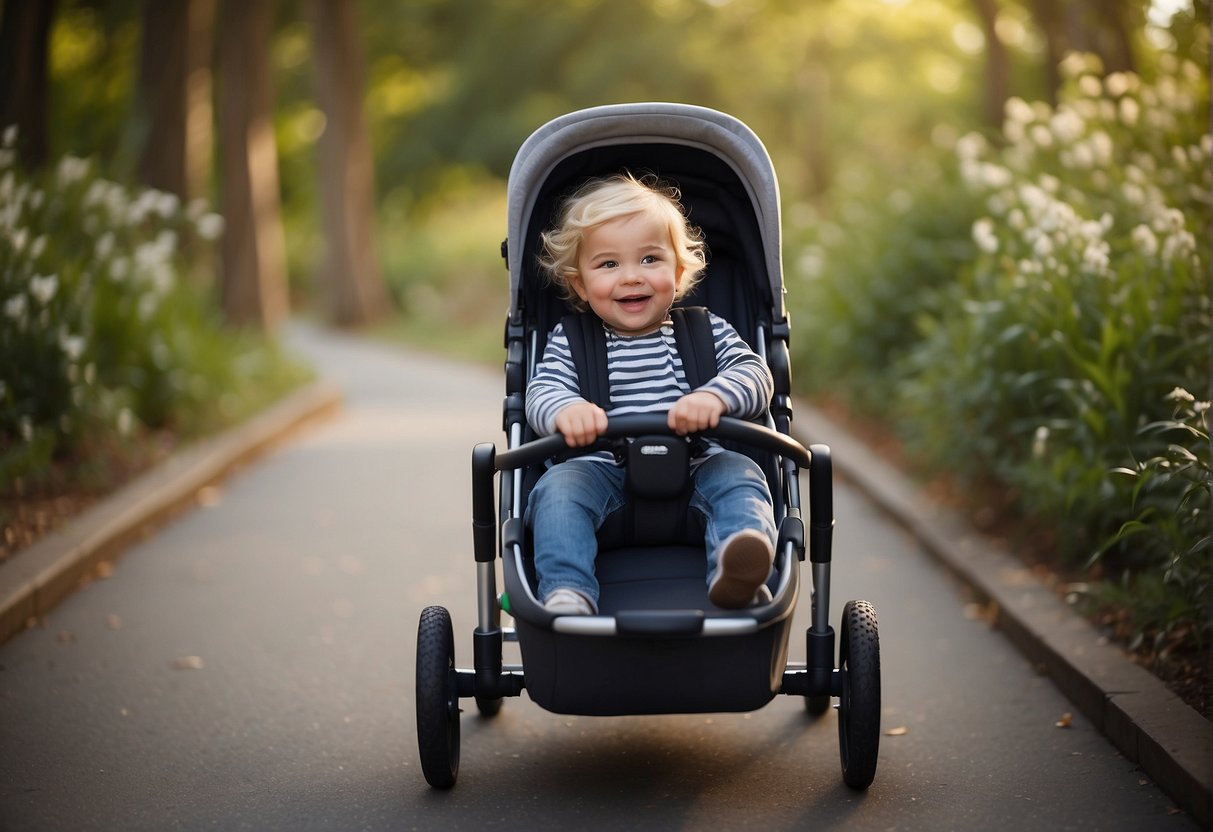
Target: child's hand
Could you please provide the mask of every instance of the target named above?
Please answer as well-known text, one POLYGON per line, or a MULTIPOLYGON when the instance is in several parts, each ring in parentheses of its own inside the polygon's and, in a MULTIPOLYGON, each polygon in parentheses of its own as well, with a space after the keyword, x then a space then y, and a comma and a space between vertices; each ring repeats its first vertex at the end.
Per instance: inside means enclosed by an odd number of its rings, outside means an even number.
POLYGON ((593 443, 608 426, 608 418, 606 412, 600 407, 589 402, 577 402, 567 406, 557 413, 555 424, 556 430, 563 435, 569 447, 582 447, 593 443))
POLYGON ((719 423, 720 417, 725 414, 726 406, 722 399, 710 392, 700 391, 687 394, 678 400, 668 413, 667 425, 679 435, 683 435, 716 427, 719 423))

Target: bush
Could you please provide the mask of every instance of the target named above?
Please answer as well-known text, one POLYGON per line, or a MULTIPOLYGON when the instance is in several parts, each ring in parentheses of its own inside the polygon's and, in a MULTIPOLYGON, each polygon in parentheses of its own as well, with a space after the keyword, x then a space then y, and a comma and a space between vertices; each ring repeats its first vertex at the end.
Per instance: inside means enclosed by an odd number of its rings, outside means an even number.
POLYGON ((0 140, 0 491, 7 492, 17 479, 43 470, 52 459, 81 453, 89 443, 108 436, 132 436, 142 428, 169 428, 189 436, 238 418, 298 381, 304 374, 261 337, 227 330, 200 282, 183 279, 188 263, 184 248, 199 259, 222 231, 222 220, 198 202, 184 207, 174 195, 152 190, 132 191, 97 176, 90 161, 68 156, 43 176, 29 177, 15 166, 15 128, 9 127, 0 140))
POLYGON ((842 227, 837 244, 824 246, 817 269, 824 277, 810 284, 809 343, 799 345, 809 364, 842 368, 853 376, 844 386, 867 391, 858 401, 896 426, 903 439, 963 485, 992 484, 1012 496, 1012 513, 1054 534, 1057 556, 1073 569, 1093 567, 1131 598, 1134 587, 1171 593, 1167 604, 1141 605, 1137 631, 1170 631, 1183 621, 1203 644, 1209 618, 1209 444, 1204 405, 1186 392, 1209 389, 1213 311, 1209 284, 1213 141, 1208 132, 1208 77, 1199 67, 1164 55, 1156 82, 1121 73, 1104 76, 1092 58, 1074 55, 1063 64, 1067 80, 1057 107, 1014 99, 1008 104, 1002 142, 995 144, 973 133, 955 142, 954 180, 945 175, 914 179, 901 220, 885 209, 842 227), (957 269, 944 252, 958 251, 964 226, 972 259, 957 269), (941 206, 948 221, 916 216, 926 206, 941 206), (1189 410, 1176 413, 1176 395, 1188 402, 1189 410))

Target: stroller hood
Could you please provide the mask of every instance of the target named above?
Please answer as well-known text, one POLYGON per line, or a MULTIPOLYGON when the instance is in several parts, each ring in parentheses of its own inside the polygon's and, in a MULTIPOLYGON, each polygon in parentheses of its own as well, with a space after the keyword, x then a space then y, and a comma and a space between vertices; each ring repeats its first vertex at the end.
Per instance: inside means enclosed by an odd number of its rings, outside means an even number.
MULTIPOLYGON (((752 266, 766 275, 754 274, 751 279, 765 282, 773 318, 784 319, 779 194, 774 168, 762 142, 744 123, 726 114, 704 107, 667 103, 638 103, 594 107, 558 117, 538 129, 523 143, 514 160, 508 182, 508 244, 506 253, 510 276, 511 314, 517 309, 528 274, 534 276, 534 242, 538 232, 549 225, 557 199, 603 162, 630 164, 629 148, 645 148, 644 161, 652 157, 651 148, 657 148, 663 161, 655 172, 680 184, 684 177, 703 175, 705 154, 719 161, 713 164, 722 171, 731 170, 730 176, 708 171, 714 185, 732 191, 739 202, 748 203, 762 249, 752 266), (591 158, 595 161, 582 167, 577 164, 579 158, 591 158)), ((693 206, 688 206, 693 223, 696 219, 693 206)))

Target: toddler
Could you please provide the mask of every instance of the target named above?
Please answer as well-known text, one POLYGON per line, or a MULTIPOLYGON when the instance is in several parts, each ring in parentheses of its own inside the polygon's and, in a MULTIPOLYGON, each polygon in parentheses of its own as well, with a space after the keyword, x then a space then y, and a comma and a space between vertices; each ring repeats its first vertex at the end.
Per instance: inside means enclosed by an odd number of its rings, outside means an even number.
MULTIPOLYGON (((764 413, 773 392, 770 370, 722 317, 710 315, 719 374, 698 389, 690 390, 668 316, 672 304, 692 289, 706 268, 705 241, 684 215, 677 190, 648 176, 638 179, 627 173, 587 182, 563 203, 556 227, 543 235, 542 267, 576 309, 590 309, 601 320, 606 336, 611 415, 668 411, 668 426, 681 436, 717 426, 721 415, 749 419, 764 413)), ((599 594, 594 565, 597 552, 596 533, 608 516, 625 504, 625 473, 611 454, 603 452, 574 458, 550 467, 534 487, 525 518, 532 530, 540 596, 546 608, 557 614, 596 614, 599 594)), ((765 585, 772 564, 775 529, 769 489, 762 470, 752 459, 711 443, 692 463, 692 509, 704 515, 709 600, 720 608, 740 608, 770 597, 765 585)), ((592 444, 607 427, 607 410, 583 399, 563 324, 555 326, 527 393, 526 418, 540 436, 560 432, 571 448, 592 444)))

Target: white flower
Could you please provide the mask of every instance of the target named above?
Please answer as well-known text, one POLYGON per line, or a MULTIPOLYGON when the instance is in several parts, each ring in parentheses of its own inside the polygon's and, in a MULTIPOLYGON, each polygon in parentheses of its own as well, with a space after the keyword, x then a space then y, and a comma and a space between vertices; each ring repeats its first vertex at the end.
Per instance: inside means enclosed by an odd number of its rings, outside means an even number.
POLYGON ((1046 234, 1040 234, 1037 238, 1033 247, 1033 252, 1036 257, 1043 259, 1048 257, 1054 250, 1053 244, 1051 238, 1046 234))
POLYGON ((1185 389, 1177 386, 1170 393, 1166 395, 1165 400, 1178 401, 1195 402, 1195 397, 1185 389))
POLYGON ((1054 137, 1049 128, 1041 124, 1037 124, 1031 129, 1030 134, 1031 141, 1037 146, 1043 148, 1047 148, 1052 146, 1054 137))
POLYGON ((1128 126, 1132 126, 1136 125, 1140 114, 1140 107, 1136 100, 1127 97, 1120 100, 1119 105, 1119 117, 1121 122, 1128 126))
POLYGON ((1068 144, 1074 142, 1082 136, 1085 129, 1085 122, 1072 109, 1064 108, 1057 111, 1050 120, 1049 126, 1054 136, 1061 144, 1068 144))
POLYGON ((970 159, 977 159, 988 147, 986 140, 980 133, 972 132, 961 137, 956 144, 956 153, 959 158, 963 160, 970 159))
POLYGON ((223 217, 215 213, 207 213, 197 219, 196 226, 196 231, 201 238, 207 241, 213 241, 217 239, 222 235, 225 226, 225 222, 223 217))
POLYGON ((7 148, 14 147, 16 143, 18 134, 18 128, 16 124, 12 124, 4 129, 1 144, 7 148))
POLYGON ((85 345, 85 340, 82 336, 62 334, 60 338, 60 345, 64 352, 72 362, 77 362, 83 353, 85 345))
POLYGON ((102 260, 106 260, 114 250, 114 235, 107 231, 95 242, 95 254, 97 259, 102 260))
POLYGON ((31 243, 29 254, 31 259, 36 259, 42 255, 46 248, 47 242, 47 237, 44 235, 40 235, 31 243))
POLYGON ((1118 97, 1123 95, 1130 91, 1131 83, 1131 76, 1124 72, 1114 72, 1107 76, 1104 82, 1104 87, 1108 94, 1114 97, 1118 97))
POLYGON ((1131 241, 1136 249, 1143 255, 1148 258, 1154 257, 1158 252, 1159 246, 1157 238, 1152 230, 1148 225, 1140 224, 1133 229, 1130 235, 1131 241))
POLYGON ((39 304, 44 306, 49 303, 56 293, 58 286, 58 276, 54 274, 44 276, 34 276, 30 282, 30 292, 33 297, 39 304))
POLYGON ((995 233, 993 221, 989 218, 981 218, 974 222, 972 229, 972 236, 974 241, 983 252, 990 254, 996 253, 1000 244, 995 233))
POLYGON ((1032 456, 1036 459, 1040 459, 1044 457, 1047 449, 1047 444, 1050 433, 1049 427, 1042 425, 1035 430, 1032 447, 1032 456))
POLYGON ((70 155, 66 155, 60 160, 56 174, 59 187, 68 187, 85 178, 88 172, 89 164, 87 160, 70 155))
POLYGON ((13 296, 6 301, 4 307, 5 315, 11 319, 16 320, 22 320, 26 314, 27 306, 27 301, 24 294, 13 296))
POLYGON ((1096 165, 1100 167, 1108 167, 1112 164, 1113 158, 1113 142, 1106 132, 1101 130, 1092 133, 1088 140, 1094 154, 1096 165))
POLYGON ((172 219, 180 207, 180 200, 178 196, 170 192, 160 191, 154 192, 156 195, 156 210, 163 219, 172 219))
POLYGON ((1091 273, 1102 275, 1106 273, 1110 264, 1109 247, 1108 243, 1102 240, 1089 242, 1083 253, 1083 268, 1091 273))
POLYGON ((1034 119, 1034 112, 1031 106, 1025 102, 1021 97, 1013 96, 1007 100, 1004 106, 1005 116, 1007 120, 1022 124, 1026 124, 1030 122, 1034 119))

